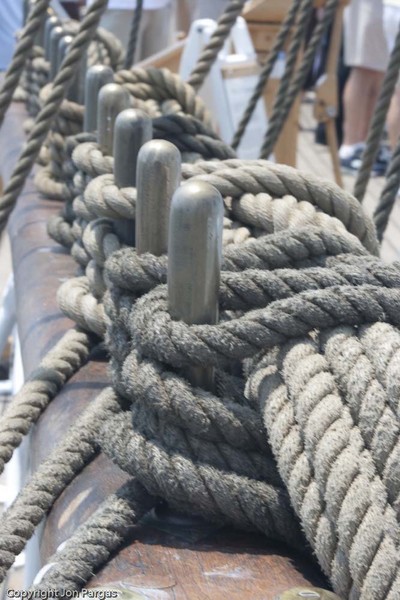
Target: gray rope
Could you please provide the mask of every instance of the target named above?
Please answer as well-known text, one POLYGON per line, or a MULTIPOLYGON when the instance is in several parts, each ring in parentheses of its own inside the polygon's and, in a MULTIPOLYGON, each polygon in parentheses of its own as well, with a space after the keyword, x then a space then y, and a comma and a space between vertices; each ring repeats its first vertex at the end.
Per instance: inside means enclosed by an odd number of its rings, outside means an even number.
POLYGON ((124 64, 124 68, 127 69, 131 68, 132 64, 133 64, 139 36, 139 32, 142 15, 143 7, 143 0, 137 0, 131 27, 130 35, 125 59, 124 64))
POLYGON ((39 583, 31 587, 30 591, 38 593, 50 590, 61 592, 68 590, 80 591, 86 581, 90 579, 95 572, 107 562, 113 551, 117 550, 126 539, 133 525, 155 504, 155 500, 151 498, 140 484, 135 479, 126 483, 116 492, 106 499, 93 515, 77 531, 72 539, 68 541, 61 551, 52 556, 49 561, 51 567, 39 583))
POLYGON ((12 504, 0 518, 0 528, 2 532, 0 539, 0 581, 3 581, 16 556, 22 551, 26 543, 33 534, 35 527, 39 524, 60 494, 74 478, 94 457, 98 452, 98 447, 96 443, 97 432, 103 420, 108 420, 114 412, 121 409, 111 389, 107 387, 80 417, 78 423, 72 426, 67 435, 52 453, 49 459, 43 462, 12 504))
POLYGON ((292 27, 293 27, 300 4, 297 0, 293 0, 289 10, 286 15, 278 34, 275 39, 272 49, 269 53, 267 61, 263 66, 255 88, 241 119, 232 141, 232 148, 237 149, 258 102, 268 81, 278 56, 282 49, 292 27))
POLYGON ((218 20, 216 29, 212 35, 210 40, 201 53, 198 59, 195 67, 189 77, 187 83, 197 91, 203 84, 222 47, 238 17, 241 13, 246 0, 230 0, 228 5, 218 20))
POLYGON ((355 182, 354 191, 355 197, 361 202, 363 201, 368 184, 373 164, 378 151, 382 136, 390 103, 398 78, 400 66, 400 26, 390 58, 378 100, 369 129, 365 149, 362 158, 362 163, 355 182))
POLYGON ((297 70, 281 105, 276 105, 273 113, 269 122, 268 129, 265 136, 260 155, 261 158, 268 158, 272 152, 275 144, 282 130, 283 126, 297 96, 303 87, 309 72, 317 49, 326 30, 333 19, 339 0, 328 0, 324 8, 324 13, 321 21, 317 24, 310 41, 307 45, 301 64, 297 70))
POLYGON ((55 397, 63 386, 81 367, 87 361, 90 350, 94 343, 88 334, 78 330, 69 330, 47 355, 29 377, 18 394, 14 397, 7 407, 0 421, 0 473, 2 472, 6 463, 11 459, 13 452, 20 444, 23 438, 28 432, 32 424, 36 423, 40 416, 55 397))
POLYGON ((11 102, 26 63, 27 58, 33 46, 35 37, 45 19, 50 0, 38 0, 33 6, 19 40, 10 65, 6 73, 0 93, 0 127, 3 122, 6 112, 11 102))
POLYGON ((55 116, 64 97, 69 84, 73 77, 77 65, 94 34, 101 16, 107 5, 107 0, 96 0, 90 7, 87 14, 81 24, 78 35, 74 39, 70 49, 63 62, 61 68, 54 81, 52 91, 45 105, 40 112, 30 133, 26 144, 20 156, 17 164, 0 200, 0 233, 4 228, 15 205, 17 198, 23 187, 36 158, 45 139, 55 116))
POLYGON ((400 144, 399 142, 393 154, 388 170, 384 187, 381 193, 378 205, 375 210, 374 215, 374 220, 379 241, 382 241, 384 234, 390 218, 391 213, 400 187, 400 144))
POLYGON ((273 353, 267 355, 253 379, 254 392, 261 403, 279 469, 288 487, 295 511, 301 517, 308 540, 314 547, 323 569, 329 576, 336 592, 343 598, 395 600, 400 594, 399 560, 399 525, 395 510, 388 494, 397 485, 395 473, 389 473, 398 452, 398 418, 390 411, 386 385, 374 376, 374 367, 381 361, 381 353, 393 352, 393 347, 384 336, 395 336, 398 347, 398 331, 382 322, 360 328, 337 327, 317 334, 314 340, 308 338, 296 340, 280 347, 278 356, 273 353))

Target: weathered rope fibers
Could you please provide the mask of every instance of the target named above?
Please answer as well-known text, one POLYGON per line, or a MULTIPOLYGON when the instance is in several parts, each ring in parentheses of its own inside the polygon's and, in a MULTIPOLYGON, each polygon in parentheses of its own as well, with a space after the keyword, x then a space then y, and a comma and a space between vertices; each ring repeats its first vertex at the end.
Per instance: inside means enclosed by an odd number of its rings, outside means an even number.
POLYGON ((47 105, 43 107, 37 118, 9 182, 0 200, 0 232, 4 229, 9 215, 13 209, 14 205, 37 156, 51 124, 64 97, 69 84, 74 75, 76 66, 94 34, 102 14, 107 5, 107 0, 96 0, 90 7, 87 14, 81 24, 78 35, 74 38, 70 50, 62 64, 61 68, 54 81, 52 91, 49 97, 47 105))
POLYGON ((296 71, 283 102, 280 106, 276 106, 270 119, 260 155, 261 158, 268 158, 272 152, 286 119, 297 96, 303 87, 308 74, 310 70, 315 53, 327 28, 333 19, 339 0, 328 0, 324 8, 324 13, 322 19, 316 26, 310 41, 307 45, 302 61, 299 67, 296 71))
POLYGON ((0 93, 0 128, 3 122, 5 114, 11 102, 24 68, 27 56, 33 46, 36 35, 45 19, 50 0, 37 0, 32 7, 13 56, 12 62, 7 70, 0 93))
POLYGON ((255 88, 239 124, 232 141, 232 148, 237 149, 253 113, 267 83, 279 54, 283 48, 285 42, 295 22, 296 17, 300 4, 297 0, 293 0, 289 10, 276 37, 272 48, 265 63, 262 68, 255 88))

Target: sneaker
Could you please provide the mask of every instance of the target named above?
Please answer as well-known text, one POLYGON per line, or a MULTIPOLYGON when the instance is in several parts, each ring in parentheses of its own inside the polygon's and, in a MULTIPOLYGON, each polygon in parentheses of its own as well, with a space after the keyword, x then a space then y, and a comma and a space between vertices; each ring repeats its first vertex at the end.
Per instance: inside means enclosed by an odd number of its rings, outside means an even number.
POLYGON ((362 163, 362 155, 364 150, 363 146, 355 149, 353 153, 348 157, 344 158, 340 158, 340 163, 342 171, 347 174, 352 175, 356 175, 362 163))
MULTIPOLYGON (((353 153, 349 157, 340 159, 341 170, 346 174, 352 175, 356 175, 362 164, 362 156, 365 148, 360 147, 355 149, 353 153)), ((371 170, 371 175, 375 177, 384 176, 387 170, 391 157, 391 150, 386 146, 381 146, 379 150, 371 170)))
POLYGON ((390 162, 392 153, 388 146, 382 145, 380 147, 373 166, 372 169, 372 175, 377 177, 380 176, 384 176, 387 170, 388 166, 390 162))

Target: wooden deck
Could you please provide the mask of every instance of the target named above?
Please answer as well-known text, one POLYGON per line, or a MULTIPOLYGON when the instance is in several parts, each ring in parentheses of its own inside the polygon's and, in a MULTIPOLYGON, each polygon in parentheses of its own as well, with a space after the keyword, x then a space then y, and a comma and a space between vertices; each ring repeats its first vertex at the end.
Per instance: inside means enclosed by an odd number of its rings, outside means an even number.
MULTIPOLYGON (((300 130, 297 157, 297 168, 303 171, 311 173, 320 177, 334 181, 332 164, 327 147, 315 143, 315 130, 316 124, 312 114, 312 104, 306 100, 302 104, 300 114, 300 130)), ((399 201, 395 204, 381 249, 381 257, 386 262, 392 262, 400 259, 400 196, 399 201)), ((376 205, 385 181, 384 177, 375 177, 370 180, 364 203, 365 210, 371 217, 376 205)), ((343 178, 346 190, 352 192, 355 184, 355 177, 344 174, 343 178)))

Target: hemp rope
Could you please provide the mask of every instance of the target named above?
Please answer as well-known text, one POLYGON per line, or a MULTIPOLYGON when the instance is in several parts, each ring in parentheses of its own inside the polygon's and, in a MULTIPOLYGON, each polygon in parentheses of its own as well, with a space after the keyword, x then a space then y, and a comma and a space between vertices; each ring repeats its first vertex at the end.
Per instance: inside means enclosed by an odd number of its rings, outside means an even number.
POLYGON ((398 143, 391 159, 386 176, 385 184, 380 196, 379 201, 373 216, 377 232, 378 240, 382 241, 400 186, 400 143, 398 143))
MULTIPOLYGON (((245 190, 238 187, 238 181, 241 181, 243 186, 245 182, 243 179, 243 174, 249 179, 251 191, 255 191, 256 182, 260 183, 260 176, 258 172, 263 162, 258 160, 255 169, 250 169, 248 164, 244 163, 244 167, 240 168, 240 161, 231 160, 233 161, 226 161, 232 166, 228 167, 224 166, 218 170, 218 163, 209 164, 207 163, 203 163, 211 172, 209 176, 211 178, 219 178, 221 182, 220 186, 221 190, 225 190, 225 194, 232 194, 232 187, 233 189, 233 199, 232 208, 235 204, 235 196, 241 195, 245 195, 245 190), (222 173, 227 174, 228 184, 222 182, 222 173), (249 170, 252 174, 252 178, 249 178, 248 173, 249 170), (233 174, 233 185, 231 181, 233 174)), ((219 516, 223 515, 234 522, 247 527, 251 525, 263 528, 267 527, 267 530, 270 531, 271 524, 267 523, 255 523, 253 517, 249 514, 243 514, 243 508, 239 510, 235 503, 232 507, 232 502, 227 501, 225 504, 221 505, 222 500, 220 497, 221 491, 218 493, 213 484, 213 478, 209 480, 210 474, 205 466, 205 471, 204 475, 207 477, 207 481, 209 485, 208 490, 208 494, 211 494, 210 489, 214 494, 212 503, 210 498, 207 500, 203 497, 204 493, 200 487, 196 493, 200 494, 204 502, 206 502, 207 510, 209 509, 214 516, 218 515, 219 516), (218 506, 215 506, 215 493, 220 500, 218 506), (226 513, 228 510, 228 516, 226 513), (233 510, 233 515, 231 514, 233 510)), ((269 242, 269 236, 265 236, 257 240, 253 240, 242 246, 231 246, 229 250, 227 249, 225 253, 225 264, 230 253, 237 262, 231 264, 240 264, 241 258, 246 262, 253 266, 254 262, 259 266, 259 261, 263 256, 270 261, 276 260, 280 261, 282 267, 282 260, 276 252, 271 251, 271 245, 269 242), (242 251, 246 248, 254 248, 254 255, 252 259, 248 260, 248 253, 242 251), (264 244, 268 247, 266 253, 261 250, 264 244)), ((246 464, 255 477, 265 476, 266 474, 264 470, 265 468, 264 460, 257 460, 256 455, 252 454, 253 458, 250 462, 244 458, 242 450, 237 449, 233 450, 226 447, 224 442, 218 442, 219 453, 224 447, 223 456, 224 465, 229 464, 233 471, 233 473, 229 480, 235 486, 239 486, 239 488, 235 487, 234 489, 242 489, 242 484, 240 478, 243 474, 244 465, 246 464)), ((293 258, 297 261, 305 261, 310 260, 310 249, 315 253, 320 256, 323 251, 324 246, 314 240, 312 231, 307 227, 302 234, 307 250, 302 252, 299 245, 299 232, 294 231, 289 234, 286 230, 280 234, 276 234, 271 237, 275 238, 278 237, 277 243, 279 248, 282 244, 284 245, 291 244, 291 250, 286 250, 283 255, 289 263, 293 258)), ((339 233, 339 232, 334 233, 328 229, 326 232, 318 231, 320 241, 323 239, 331 239, 333 235, 336 239, 336 241, 333 245, 333 249, 337 252, 342 252, 345 244, 350 244, 352 248, 352 253, 361 255, 358 260, 360 260, 366 252, 360 244, 356 245, 353 237, 349 236, 343 236, 344 232, 339 233), (337 241, 338 236, 341 240, 338 245, 337 241), (322 238, 321 235, 325 236, 322 238)), ((288 193, 286 187, 280 183, 275 173, 279 170, 275 166, 268 163, 264 163, 264 170, 271 168, 274 170, 273 177, 264 177, 267 181, 274 189, 277 187, 284 194, 288 193)), ((327 193, 329 200, 325 203, 329 208, 332 214, 340 214, 340 210, 332 206, 332 202, 336 202, 340 208, 345 206, 344 200, 345 196, 343 193, 343 199, 337 199, 333 192, 335 185, 332 189, 332 194, 329 193, 329 185, 328 187, 327 193)), ((123 413, 121 415, 116 417, 116 423, 113 423, 114 426, 118 425, 125 437, 131 445, 131 435, 128 428, 125 434, 126 425, 129 425, 124 416, 123 413)), ((311 192, 308 194, 313 203, 318 203, 325 204, 319 199, 317 190, 319 186, 322 191, 322 186, 320 186, 314 181, 307 183, 311 192)), ((363 269, 359 275, 355 269, 355 265, 350 262, 350 267, 348 271, 349 275, 355 279, 358 285, 362 285, 366 278, 363 279, 363 269)), ((347 214, 342 217, 351 223, 354 219, 349 217, 349 210, 353 211, 356 214, 361 214, 358 204, 353 202, 347 209, 347 214)), ((271 510, 275 505, 274 495, 268 486, 263 497, 267 499, 271 510)), ((79 555, 79 559, 75 559, 73 572, 76 573, 77 565, 82 560, 87 562, 91 558, 84 552, 79 555)), ((215 462, 210 463, 218 465, 221 469, 221 458, 218 458, 219 455, 215 455, 212 450, 213 446, 208 443, 207 446, 212 454, 212 458, 209 459, 215 462)), ((139 448, 137 456, 145 456, 149 452, 153 452, 152 448, 148 444, 139 448)), ((308 189, 299 177, 300 181, 294 183, 294 187, 300 189, 303 196, 308 193, 308 189)), ((388 273, 388 278, 387 285, 398 286, 398 281, 396 278, 396 271, 392 274, 388 273)), ((280 525, 274 523, 272 535, 284 535, 285 539, 287 534, 284 530, 279 530, 280 525), (276 526, 278 527, 278 531, 274 531, 276 526)), ((151 487, 154 483, 151 473, 141 473, 141 476, 146 478, 147 483, 151 487), (150 476, 149 482, 147 480, 150 476)), ((358 229, 367 240, 371 240, 369 236, 364 233, 369 230, 369 226, 365 225, 361 228, 358 224, 358 229)), ((119 456, 128 470, 132 468, 131 465, 130 459, 119 456), (125 465, 124 460, 128 463, 125 465)), ((379 274, 381 270, 379 263, 378 266, 374 273, 373 279, 376 284, 377 277, 380 284, 378 272, 379 274)), ((254 216, 254 211, 248 211, 255 224, 259 224, 261 218, 254 216)), ((258 281, 257 278, 253 281, 248 277, 247 278, 247 272, 245 277, 241 277, 242 281, 251 281, 251 285, 254 287, 254 281, 258 281)), ((291 176, 294 170, 290 169, 282 169, 289 181, 289 172, 291 176)), ((239 289, 244 289, 241 302, 243 302, 247 294, 246 286, 243 288, 240 287, 240 280, 239 283, 239 289)), ((257 306, 257 302, 265 303, 265 298, 262 294, 258 299, 254 300, 257 306)), ((227 310, 229 310, 233 304, 236 309, 238 300, 229 305, 229 298, 227 301, 227 310)), ((309 284, 312 290, 315 288, 315 279, 311 279, 309 284)), ((202 172, 202 169, 195 166, 188 166, 189 170, 192 169, 202 172)), ((322 288, 330 283, 324 283, 324 278, 322 273, 321 275, 321 282, 322 288)), ((374 284, 371 285, 371 276, 368 274, 368 283, 366 287, 373 287, 374 284)), ((125 349, 122 355, 125 359, 127 345, 124 341, 123 345, 125 349)), ((279 511, 283 509, 280 503, 278 501, 278 505, 275 509, 279 511)), ((367 264, 368 266, 372 260, 377 260, 372 257, 368 257, 367 264)), ((243 436, 231 436, 235 439, 240 440, 244 439, 243 436)), ((343 271, 343 261, 341 257, 339 263, 340 267, 343 271)), ((258 481, 253 489, 259 490, 260 486, 258 481)), ((333 280, 333 285, 337 286, 337 280, 335 276, 333 280)), ((299 292, 304 296, 310 293, 308 290, 304 292, 299 292)), ((224 325, 229 326, 230 322, 226 322, 217 327, 221 327, 224 325)), ((185 503, 185 493, 181 498, 181 502, 185 503)), ((251 506, 254 506, 254 502, 248 505, 250 513, 251 513, 251 506)), ((288 524, 288 515, 285 516, 284 523, 288 524)), ((270 289, 270 285, 266 283, 264 288, 270 289)), ((168 489, 165 489, 163 495, 168 495, 168 489)), ((100 552, 95 556, 103 556, 104 552, 100 552)), ((10 531, 10 536, 14 534, 6 527, 6 531, 10 531)), ((117 341, 113 341, 114 346, 119 344, 117 341)), ((373 243, 369 241, 371 247, 375 247, 373 243)), ((268 468, 268 476, 273 476, 270 472, 268 468)), ((101 546, 102 541, 99 538, 98 542, 101 546)), ((215 400, 213 399, 211 404, 215 405, 215 400)), ((292 543, 296 543, 295 539, 292 538, 292 543)), ((278 300, 278 304, 282 303, 282 300, 278 300)), ((355 260, 353 256, 349 257, 354 261, 355 260)), ((262 483, 261 487, 261 491, 264 490, 262 483)), ((140 417, 140 407, 138 407, 139 415, 140 417)), ((330 293, 332 288, 327 288, 330 293)), ((157 398, 163 397, 156 394, 157 398)), ((145 300, 148 301, 149 297, 148 295, 145 300)), ((101 433, 100 438, 105 437, 101 433)), ((166 484, 167 486, 169 480, 167 478, 166 484)), ((255 443, 253 442, 249 441, 245 443, 255 443)), ((70 555, 78 556, 76 553, 70 555)), ((265 512, 259 513, 256 514, 265 514, 265 512)), ((360 263, 361 268, 364 263, 360 263)), ((175 382, 173 388, 176 389, 175 382)), ((241 444, 243 442, 239 441, 237 443, 241 444)), ((64 566, 68 568, 68 563, 64 566)), ((267 217, 264 221, 268 222, 267 217)), ((168 440, 167 442, 167 451, 168 449, 168 440)), ((246 484, 249 482, 246 478, 246 484)), ((131 373, 131 369, 127 369, 131 373)), ((135 386, 137 380, 135 378, 135 386)), ((117 385, 121 386, 121 382, 117 385)), ((236 397, 234 393, 232 397, 236 397)), ((220 401, 216 403, 220 405, 220 401)), ((90 552, 94 552, 92 548, 90 552)), ((279 290, 276 291, 279 295, 279 290)), ((135 314, 133 319, 136 319, 135 314)), ((293 528, 290 533, 293 533, 293 528)), ((357 223, 358 218, 355 219, 357 223)), ((332 220, 336 223, 336 220, 332 220)), ((193 426, 196 426, 194 422, 193 426)), ((82 580, 80 584, 82 586, 82 580)), ((165 455, 163 460, 166 458, 165 455)), ((225 432, 225 427, 223 431, 225 432)))
POLYGON ((0 473, 3 472, 5 464, 11 459, 13 452, 20 444, 23 438, 28 432, 32 424, 36 423, 39 417, 48 405, 57 395, 63 386, 87 361, 91 349, 94 345, 93 337, 82 331, 73 329, 67 332, 44 358, 36 369, 32 372, 20 391, 14 396, 12 401, 7 407, 0 421, 0 473))
POLYGON ((124 69, 130 69, 133 64, 139 36, 139 32, 143 9, 143 0, 137 0, 132 22, 129 40, 125 59, 124 64, 124 69))
POLYGON ((78 35, 73 40, 70 50, 62 64, 61 68, 54 81, 52 91, 47 102, 38 115, 32 130, 22 151, 17 164, 0 200, 0 233, 4 228, 14 206, 19 193, 22 189, 27 176, 30 171, 48 132, 49 128, 66 93, 66 90, 74 75, 76 66, 91 40, 98 25, 102 13, 107 5, 107 0, 94 0, 80 26, 78 35))
POLYGON ((275 144, 282 130, 283 126, 297 96, 302 89, 308 75, 317 49, 325 32, 333 19, 339 0, 327 0, 324 9, 324 13, 322 19, 316 26, 309 43, 307 44, 301 64, 298 68, 290 85, 286 95, 281 105, 276 105, 269 121, 268 127, 260 153, 260 158, 268 158, 272 152, 275 144))
POLYGON ((290 8, 286 15, 281 27, 274 41, 273 46, 269 53, 266 61, 261 70, 258 80, 251 97, 240 121, 232 142, 232 148, 236 150, 238 147, 249 122, 266 85, 269 80, 270 76, 279 54, 283 48, 286 40, 295 22, 296 17, 300 4, 297 0, 292 0, 290 8))
POLYGON ((189 77, 187 82, 194 90, 198 91, 203 84, 227 38, 238 17, 239 17, 245 4, 246 0, 230 0, 225 10, 218 19, 217 26, 210 39, 198 58, 196 65, 189 77))
POLYGON ((374 161, 377 154, 382 137, 388 111, 393 94, 398 80, 400 65, 400 26, 396 36, 395 44, 391 53, 389 62, 379 96, 370 125, 367 138, 366 145, 362 158, 362 163, 357 176, 354 188, 354 195, 361 203, 365 195, 374 161))
MULTIPOLYGON (((260 492, 258 484, 251 485, 246 478, 246 489, 241 489, 239 475, 233 475, 227 478, 234 491, 235 498, 239 497, 244 498, 239 507, 223 496, 225 489, 221 479, 226 477, 227 468, 239 470, 245 468, 240 461, 244 459, 240 451, 241 446, 247 449, 257 442, 258 435, 254 436, 254 431, 242 430, 241 435, 236 428, 245 426, 248 422, 245 418, 246 409, 253 409, 256 417, 259 398, 259 394, 252 391, 249 406, 243 397, 244 407, 240 403, 235 407, 233 400, 240 396, 240 391, 229 395, 229 401, 200 390, 196 390, 196 398, 191 396, 195 391, 183 380, 178 375, 168 372, 168 364, 178 365, 185 364, 215 364, 210 357, 199 361, 190 350, 193 346, 189 341, 194 333, 197 344, 213 332, 213 349, 215 355, 215 338, 216 329, 232 329, 235 321, 224 322, 217 326, 188 326, 182 323, 173 323, 172 327, 157 329, 161 313, 163 321, 169 319, 165 307, 165 291, 161 287, 144 297, 136 303, 134 312, 122 318, 125 322, 133 341, 133 346, 130 352, 125 339, 123 343, 124 349, 123 366, 119 366, 117 376, 118 391, 128 400, 134 399, 134 411, 133 422, 128 414, 117 412, 112 419, 105 422, 99 435, 102 449, 120 465, 123 469, 145 481, 145 486, 151 494, 166 497, 172 504, 182 509, 182 504, 190 514, 207 512, 208 517, 218 514, 218 519, 228 511, 230 520, 247 528, 251 523, 259 530, 266 526, 262 519, 268 518, 265 512, 265 503, 262 510, 257 511, 257 519, 252 522, 255 499, 255 491, 260 492), (181 345, 189 348, 190 356, 183 360, 179 352, 178 363, 174 355, 171 362, 165 355, 169 350, 165 344, 170 337, 175 341, 182 339, 181 345), (160 337, 150 347, 142 342, 146 338, 149 324, 152 332, 162 333, 164 346, 159 347, 160 337), (224 420, 214 418, 214 410, 234 410, 226 423, 227 414, 224 420), (236 452, 229 453, 225 445, 227 440, 236 447, 236 452), (193 456, 198 456, 199 463, 195 471, 191 472, 193 456), (153 465, 162 467, 163 477, 156 476, 153 465), (209 452, 204 455, 199 444, 201 438, 209 452), (183 444, 180 431, 181 426, 185 431, 185 440, 190 446, 183 444), (218 444, 219 454, 210 454, 214 443, 218 444), (150 442, 149 435, 157 437, 157 448, 150 442), (202 477, 191 480, 188 473, 195 475, 196 471, 202 477), (163 347, 162 363, 154 362, 159 356, 163 347), (207 464, 214 465, 212 471, 207 471, 207 464), (240 417, 238 421, 234 419, 235 409, 240 417), (179 336, 185 331, 186 341, 179 336), (215 473, 217 464, 222 471, 215 473), (173 497, 170 497, 170 485, 173 490, 173 497), (203 480, 207 483, 207 488, 203 488, 203 480), (235 426, 230 433, 230 423, 235 426), (188 507, 187 497, 192 498, 188 507), (179 330, 179 334, 175 335, 174 330, 179 330), (152 411, 157 420, 152 419, 152 411), (160 423, 165 424, 160 431, 160 423), (186 489, 190 480, 190 490, 186 489), (199 500, 193 501, 193 495, 199 500), (138 354, 143 357, 138 360, 138 354), (249 496, 249 489, 253 492, 249 496)), ((246 323, 256 315, 264 313, 263 327, 268 328, 268 322, 272 322, 274 331, 279 323, 273 316, 274 312, 279 315, 283 309, 290 304, 301 318, 300 330, 314 329, 315 323, 308 325, 303 322, 305 299, 319 298, 318 305, 325 294, 324 290, 318 292, 314 281, 310 288, 314 288, 311 295, 310 291, 305 292, 297 290, 284 294, 284 300, 280 299, 269 307, 253 312, 236 319, 237 324, 242 320, 246 323)), ((388 288, 381 288, 382 284, 378 279, 382 266, 378 259, 368 256, 360 244, 357 249, 360 254, 357 262, 360 268, 360 272, 356 275, 353 269, 354 255, 347 256, 348 274, 357 280, 357 286, 353 291, 359 290, 363 293, 369 293, 371 287, 364 278, 364 274, 369 277, 363 269, 369 269, 372 261, 375 267, 376 282, 378 286, 374 291, 398 294, 400 272, 395 266, 391 267, 393 278, 388 288)), ((65 564, 57 564, 56 578, 50 580, 56 588, 61 574, 62 585, 65 585, 65 573, 74 573, 73 589, 82 585, 79 579, 83 562, 88 573, 89 553, 83 551, 77 559, 76 541, 83 542, 79 531, 77 540, 69 540, 69 559, 64 555, 65 564)), ((281 239, 281 243, 290 244, 294 242, 296 250, 285 254, 290 264, 291 257, 297 257, 297 235, 302 235, 304 240, 307 240, 307 230, 293 232, 294 236, 292 240, 292 233, 284 232, 271 238, 270 242, 281 239)), ((108 544, 108 539, 105 543, 96 535, 96 557, 107 551, 107 556, 111 550, 108 544)), ((360 424, 362 436, 372 429, 368 421, 369 417, 367 413, 364 420, 360 424)), ((372 596, 360 596, 361 583, 357 580, 353 586, 351 597, 355 598, 372 596)), ((91 525, 96 531, 103 518, 100 510, 91 520, 91 525)), ((400 335, 384 323, 376 326, 385 327, 395 338, 399 349, 400 335)), ((334 258, 337 268, 344 269, 344 256, 340 254, 334 258)), ((328 284, 329 294, 336 293, 340 290, 344 291, 347 287, 337 288, 336 281, 332 281, 333 287, 328 284)), ((274 346, 277 334, 281 343, 283 338, 281 331, 275 331, 268 345, 274 346)), ((232 347, 232 341, 225 340, 231 345, 229 351, 224 350, 221 361, 225 363, 227 354, 236 354, 232 347)), ((386 598, 385 593, 387 582, 381 585, 380 595, 374 596, 374 600, 386 598)), ((242 280, 245 292, 248 280, 247 271, 237 274, 242 280)), ((376 338, 367 346, 376 358, 376 338)), ((120 355, 115 350, 121 348, 117 343, 114 349, 114 362, 121 363, 120 355)), ((345 244, 350 243, 356 248, 355 238, 345 236, 342 240, 345 244)), ((252 387, 259 384, 257 374, 249 376, 252 387)), ((282 427, 286 422, 286 415, 283 421, 272 419, 276 427, 282 427)), ((322 231, 316 227, 316 235, 332 236, 329 231, 322 231)), ((357 316, 345 311, 344 319, 357 320, 357 316)), ((291 486, 298 490, 303 490, 296 479, 291 486)), ((336 589, 344 584, 333 579, 336 589)), ((349 370, 344 358, 341 369, 349 370)), ((253 458, 250 464, 253 471, 257 464, 253 458)), ((357 390, 359 403, 363 396, 361 390, 357 390)), ((333 303, 331 304, 336 319, 338 312, 333 303)), ((292 343, 296 348, 301 346, 301 340, 292 343)), ((294 272, 300 280, 304 271, 294 272)), ((240 355, 248 356, 248 352, 246 348, 240 355)), ((395 525, 388 509, 391 524, 398 529, 395 525)), ((288 437, 283 432, 283 439, 290 443, 288 437)), ((315 437, 311 437, 313 448, 316 444, 315 437)), ((291 336, 297 337, 298 331, 292 331, 291 336)), ((298 354, 293 359, 295 366, 298 361, 298 354)), ((380 485, 379 481, 375 483, 375 488, 379 489, 380 485)), ((385 534, 390 543, 390 531, 385 534)), ((385 317, 391 319, 395 311, 385 317)), ((316 415, 317 424, 320 420, 320 415, 316 415)), ((328 493, 333 494, 335 490, 330 488, 328 493)), ((129 308, 124 302, 124 312, 129 308)), ((282 460, 287 454, 287 449, 282 455, 282 460)), ((319 558, 324 558, 323 549, 322 554, 318 554, 319 558)), ((376 314, 372 311, 372 318, 376 319, 376 314)), ((296 461, 296 472, 300 469, 296 461)), ((379 362, 385 374, 385 367, 379 362)), ((367 316, 363 309, 363 319, 367 316)), ((311 427, 310 436, 315 430, 311 427)), ((227 309, 231 309, 232 305, 228 304, 227 309)), ((260 243, 268 238, 256 241, 260 243)), ((111 541, 112 549, 116 547, 111 541)), ((335 446, 331 452, 337 451, 335 446)), ((312 526, 314 520, 309 520, 312 526)), ((392 561, 396 559, 389 555, 392 561)), ((396 587, 394 593, 399 593, 396 587)), ((364 489, 369 490, 368 484, 364 489)), ((322 318, 327 319, 325 313, 322 318)), ((265 366, 261 360, 260 365, 265 366)), ((340 372, 337 377, 341 379, 340 372)), ((340 237, 336 232, 335 237, 340 237)), ((386 474, 390 473, 389 467, 386 474)), ((297 542, 292 539, 292 544, 297 542)), ((296 391, 296 397, 300 397, 296 391)), ((336 507, 336 519, 338 510, 336 507)), ((317 552, 321 550, 317 546, 317 552)), ((280 394, 278 400, 282 399, 280 394)), ((266 252, 266 256, 271 256, 266 252)))
MULTIPOLYGON (((266 141, 268 137, 274 135, 274 142, 278 139, 280 131, 282 130, 286 116, 282 121, 280 115, 281 108, 287 100, 290 86, 303 41, 304 42, 314 5, 313 0, 303 0, 300 4, 298 18, 296 22, 296 27, 294 32, 287 52, 284 72, 280 80, 279 86, 274 101, 271 117, 268 122, 268 127, 266 135, 266 141), (277 133, 271 134, 275 129, 277 133)), ((296 87, 297 91, 293 96, 293 101, 290 106, 291 107, 297 95, 301 88, 296 87)), ((266 158, 266 154, 261 154, 264 150, 264 144, 260 155, 266 158)), ((301 87, 304 86, 302 81, 301 87)), ((306 62, 304 56, 304 64, 306 62)))
POLYGON ((6 73, 0 93, 0 128, 3 122, 5 114, 11 102, 24 68, 27 56, 33 46, 35 37, 45 19, 50 0, 37 0, 33 6, 19 40, 10 65, 6 73))
POLYGON ((3 581, 16 556, 20 553, 34 532, 35 527, 40 523, 61 493, 74 478, 95 456, 99 451, 96 441, 96 433, 101 425, 102 420, 111 418, 112 414, 120 408, 113 392, 110 388, 106 388, 84 412, 77 423, 72 426, 67 434, 52 453, 49 459, 43 462, 12 504, 0 517, 0 527, 2 534, 0 538, 0 581, 3 581))

